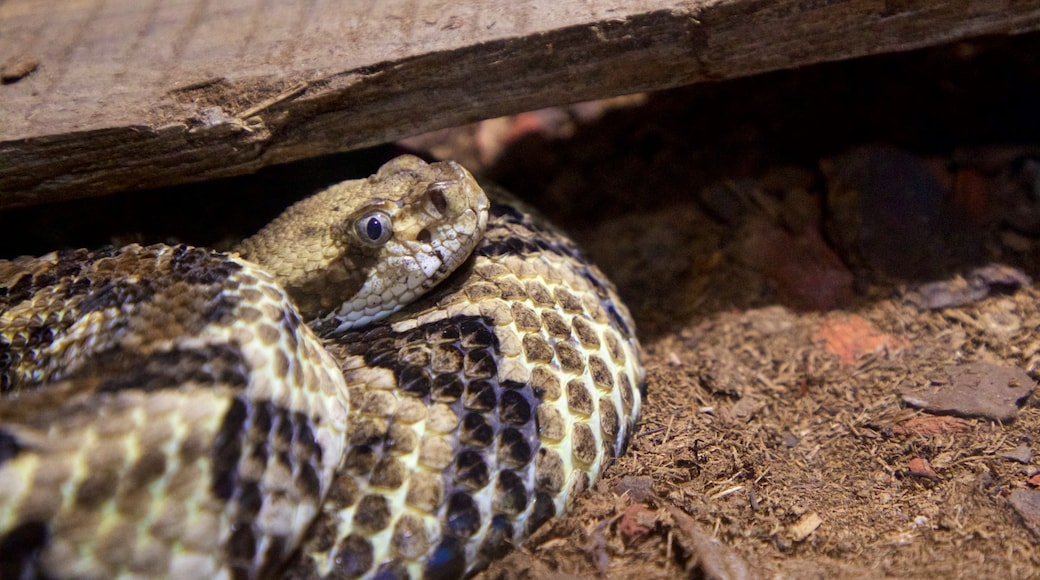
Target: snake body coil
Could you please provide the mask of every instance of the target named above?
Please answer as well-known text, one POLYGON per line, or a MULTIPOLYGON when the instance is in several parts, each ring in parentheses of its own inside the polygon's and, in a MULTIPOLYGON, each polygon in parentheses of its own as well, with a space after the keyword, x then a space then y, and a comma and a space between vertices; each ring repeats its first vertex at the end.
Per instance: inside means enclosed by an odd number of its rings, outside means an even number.
POLYGON ((632 322, 609 281, 558 231, 503 196, 490 203, 471 176, 453 162, 430 164, 408 156, 395 159, 369 179, 345 182, 298 204, 237 249, 245 258, 184 246, 134 246, 97 252, 78 250, 0 263, 0 577, 455 577, 478 568, 568 506, 624 448, 638 414, 643 373, 632 322))

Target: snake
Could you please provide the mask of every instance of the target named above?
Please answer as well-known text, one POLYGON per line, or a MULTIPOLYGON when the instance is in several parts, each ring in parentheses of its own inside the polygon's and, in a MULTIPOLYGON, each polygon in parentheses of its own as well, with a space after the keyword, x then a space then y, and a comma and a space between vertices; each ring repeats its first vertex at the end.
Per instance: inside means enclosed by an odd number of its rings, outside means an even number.
POLYGON ((521 543, 549 519, 568 510, 627 445, 637 422, 646 381, 635 326, 615 287, 572 240, 533 209, 451 161, 429 163, 408 154, 389 161, 368 178, 340 182, 291 206, 257 233, 226 252, 180 244, 71 249, 0 261, 0 578, 452 578, 472 574, 521 543))

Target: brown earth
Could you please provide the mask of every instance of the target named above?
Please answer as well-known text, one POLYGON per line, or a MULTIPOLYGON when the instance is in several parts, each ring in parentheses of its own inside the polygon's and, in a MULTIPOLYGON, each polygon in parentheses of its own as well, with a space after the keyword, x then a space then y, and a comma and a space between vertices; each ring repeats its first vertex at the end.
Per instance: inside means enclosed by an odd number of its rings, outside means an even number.
MULTIPOLYGON (((988 297, 965 299, 960 289, 972 285, 972 269, 993 262, 1040 275, 1040 132, 1036 114, 1040 91, 1036 38, 957 45, 934 51, 838 64, 734 82, 529 114, 410 141, 443 156, 459 157, 530 199, 569 227, 614 280, 634 311, 646 352, 648 388, 643 417, 630 449, 569 517, 551 522, 523 547, 485 572, 484 578, 577 577, 891 577, 1020 578, 1040 576, 1037 540, 1009 502, 1012 491, 1033 489, 1039 467, 1031 452, 1040 449, 1040 409, 1030 393, 1040 372, 1040 287, 996 284, 988 297), (941 416, 915 409, 902 400, 904 390, 956 382, 946 375, 975 360, 1026 371, 1014 420, 1002 423, 954 406, 941 416), (943 303, 963 305, 921 310, 921 293, 943 303)), ((969 398, 993 397, 976 387, 969 398)))
MULTIPOLYGON (((546 524, 532 539, 482 574, 481 578, 878 577, 1040 577, 1035 496, 1040 480, 1040 405, 1033 391, 1040 372, 1040 286, 1024 279, 1040 275, 1040 36, 997 39, 532 113, 414 138, 406 145, 466 162, 532 202, 571 231, 618 285, 636 318, 646 355, 648 394, 632 446, 568 517, 546 524), (926 411, 907 403, 959 389, 961 397, 926 411)), ((278 167, 252 178, 0 214, 11 255, 116 241, 175 239, 211 245, 249 233, 294 198, 328 182, 366 173, 387 150, 278 167)))

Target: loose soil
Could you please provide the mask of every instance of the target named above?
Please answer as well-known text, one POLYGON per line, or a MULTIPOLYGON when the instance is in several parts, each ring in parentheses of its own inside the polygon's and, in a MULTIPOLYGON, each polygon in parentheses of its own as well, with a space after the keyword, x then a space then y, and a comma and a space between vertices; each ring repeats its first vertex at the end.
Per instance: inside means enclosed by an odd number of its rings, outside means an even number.
POLYGON ((1018 447, 1040 451, 1040 409, 1031 396, 1010 422, 932 415, 905 404, 903 391, 944 382, 946 369, 981 360, 1040 375, 1040 286, 1006 288, 960 306, 920 310, 913 292, 930 281, 946 296, 981 264, 1000 263, 1040 276, 1040 230, 1016 225, 1039 208, 1037 109, 1040 96, 1037 62, 1024 56, 1037 39, 955 45, 926 52, 831 65, 714 85, 535 113, 412 140, 439 155, 459 157, 530 199, 573 232, 618 285, 636 317, 646 354, 648 388, 641 424, 629 450, 568 518, 558 519, 484 574, 484 578, 560 577, 670 578, 679 576, 830 578, 894 577, 1021 578, 1040 576, 1038 542, 1008 501, 1012 491, 1029 488, 1038 468, 1033 457, 1008 458, 1018 447))
MULTIPOLYGON (((636 319, 645 353, 647 396, 631 447, 567 516, 550 522, 525 544, 481 574, 480 578, 865 577, 1027 578, 1040 576, 1035 516, 1021 500, 1039 485, 1040 405, 1032 391, 1040 374, 1040 285, 1024 280, 1040 278, 1040 36, 995 39, 520 115, 410 139, 405 145, 462 161, 526 198, 572 232, 618 286, 636 319), (1009 404, 1011 420, 988 418, 957 404, 938 413, 910 406, 904 394, 956 386, 966 365, 982 362, 1029 375, 1009 382, 1023 393, 1009 404), (977 269, 996 263, 999 276, 977 269)), ((270 169, 258 177, 0 214, 22 244, 4 254, 43 252, 57 246, 169 238, 216 246, 256 229, 289 201, 327 182, 364 173, 392 151, 381 150, 270 169)), ((976 399, 996 396, 978 386, 976 399)))

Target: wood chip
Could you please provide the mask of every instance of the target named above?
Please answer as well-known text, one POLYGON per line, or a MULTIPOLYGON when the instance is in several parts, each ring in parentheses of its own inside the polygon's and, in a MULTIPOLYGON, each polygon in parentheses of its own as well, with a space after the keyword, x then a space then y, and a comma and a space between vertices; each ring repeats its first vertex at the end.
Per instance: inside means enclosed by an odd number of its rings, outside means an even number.
POLYGON ((909 463, 909 468, 910 474, 919 477, 923 477, 934 481, 939 479, 939 477, 930 464, 927 459, 920 457, 913 457, 909 463))
POLYGON ((925 415, 912 418, 900 424, 893 427, 893 433, 900 436, 914 435, 926 437, 940 435, 969 432, 972 428, 972 422, 958 417, 925 415))
POLYGON ((691 572, 699 568, 699 576, 707 579, 750 580, 757 577, 748 564, 737 552, 714 537, 687 515, 675 507, 669 505, 665 507, 675 523, 676 539, 692 556, 686 572, 691 572))

